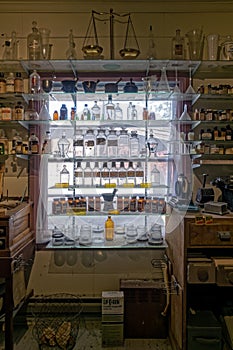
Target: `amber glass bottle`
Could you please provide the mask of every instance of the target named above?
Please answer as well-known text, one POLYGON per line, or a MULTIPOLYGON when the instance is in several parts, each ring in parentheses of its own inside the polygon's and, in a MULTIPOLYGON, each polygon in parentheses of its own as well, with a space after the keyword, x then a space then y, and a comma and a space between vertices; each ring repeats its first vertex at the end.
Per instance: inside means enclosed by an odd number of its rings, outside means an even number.
POLYGON ((107 220, 105 222, 105 237, 107 241, 113 240, 114 236, 114 221, 112 220, 110 215, 109 215, 107 220))

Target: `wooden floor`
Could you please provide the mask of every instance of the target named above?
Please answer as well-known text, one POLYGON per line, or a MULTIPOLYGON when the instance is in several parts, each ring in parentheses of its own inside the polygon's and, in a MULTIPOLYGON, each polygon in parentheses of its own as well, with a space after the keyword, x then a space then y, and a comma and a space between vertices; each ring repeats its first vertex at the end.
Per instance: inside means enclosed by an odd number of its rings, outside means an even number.
MULTIPOLYGON (((124 349, 141 350, 171 350, 171 347, 167 339, 126 339, 124 342, 124 346, 110 347, 106 347, 102 348, 101 342, 102 338, 100 323, 97 321, 88 321, 80 328, 75 347, 74 346, 73 350, 98 350, 102 349, 109 350, 120 350, 124 349)), ((15 340, 14 344, 14 350, 38 350, 39 348, 38 344, 33 334, 33 324, 29 324, 28 329, 22 326, 20 327, 18 326, 14 328, 15 332, 14 336, 15 340)), ((4 346, 4 336, 3 332, 0 332, 0 350, 7 350, 4 346)), ((52 347, 46 349, 50 349, 53 350, 53 347, 52 347)))

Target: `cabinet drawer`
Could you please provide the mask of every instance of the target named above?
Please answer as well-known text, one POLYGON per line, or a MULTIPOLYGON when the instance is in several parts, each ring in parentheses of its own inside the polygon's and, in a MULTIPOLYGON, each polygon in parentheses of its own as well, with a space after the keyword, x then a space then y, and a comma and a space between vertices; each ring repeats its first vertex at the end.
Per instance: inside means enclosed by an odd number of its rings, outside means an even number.
POLYGON ((209 225, 197 225, 193 223, 189 223, 189 230, 188 244, 191 246, 233 246, 233 224, 227 223, 222 224, 218 223, 209 225))

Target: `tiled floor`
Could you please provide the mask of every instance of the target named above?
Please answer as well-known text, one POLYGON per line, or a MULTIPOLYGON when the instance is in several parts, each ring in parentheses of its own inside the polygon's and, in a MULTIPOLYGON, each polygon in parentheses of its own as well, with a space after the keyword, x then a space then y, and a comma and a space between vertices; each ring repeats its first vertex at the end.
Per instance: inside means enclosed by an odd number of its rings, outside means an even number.
MULTIPOLYGON (((101 341, 101 332, 100 321, 85 321, 80 327, 79 333, 77 339, 76 344, 73 350, 98 350, 102 349, 109 350, 120 350, 124 349, 141 350, 171 350, 171 347, 167 339, 126 339, 124 342, 124 346, 110 347, 112 348, 106 347, 102 348, 101 341)), ((38 350, 39 348, 37 342, 33 336, 32 326, 31 324, 26 332, 22 327, 20 328, 16 327, 15 329, 17 333, 15 339, 15 343, 14 350, 38 350)), ((8 350, 4 348, 3 333, 0 333, 0 350, 8 350)), ((45 349, 49 349, 53 350, 53 346, 45 349)))

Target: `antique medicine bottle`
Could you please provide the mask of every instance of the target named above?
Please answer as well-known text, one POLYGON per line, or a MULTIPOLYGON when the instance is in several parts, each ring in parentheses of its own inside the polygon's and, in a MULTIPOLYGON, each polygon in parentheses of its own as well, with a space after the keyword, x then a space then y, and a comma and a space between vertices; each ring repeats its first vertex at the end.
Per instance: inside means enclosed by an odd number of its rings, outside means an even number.
POLYGON ((180 34, 180 29, 176 29, 176 35, 173 37, 172 42, 172 59, 180 60, 184 59, 184 39, 180 34))
POLYGON ((113 220, 112 220, 110 215, 109 215, 107 220, 105 222, 105 239, 109 241, 113 240, 114 236, 114 224, 113 220))

